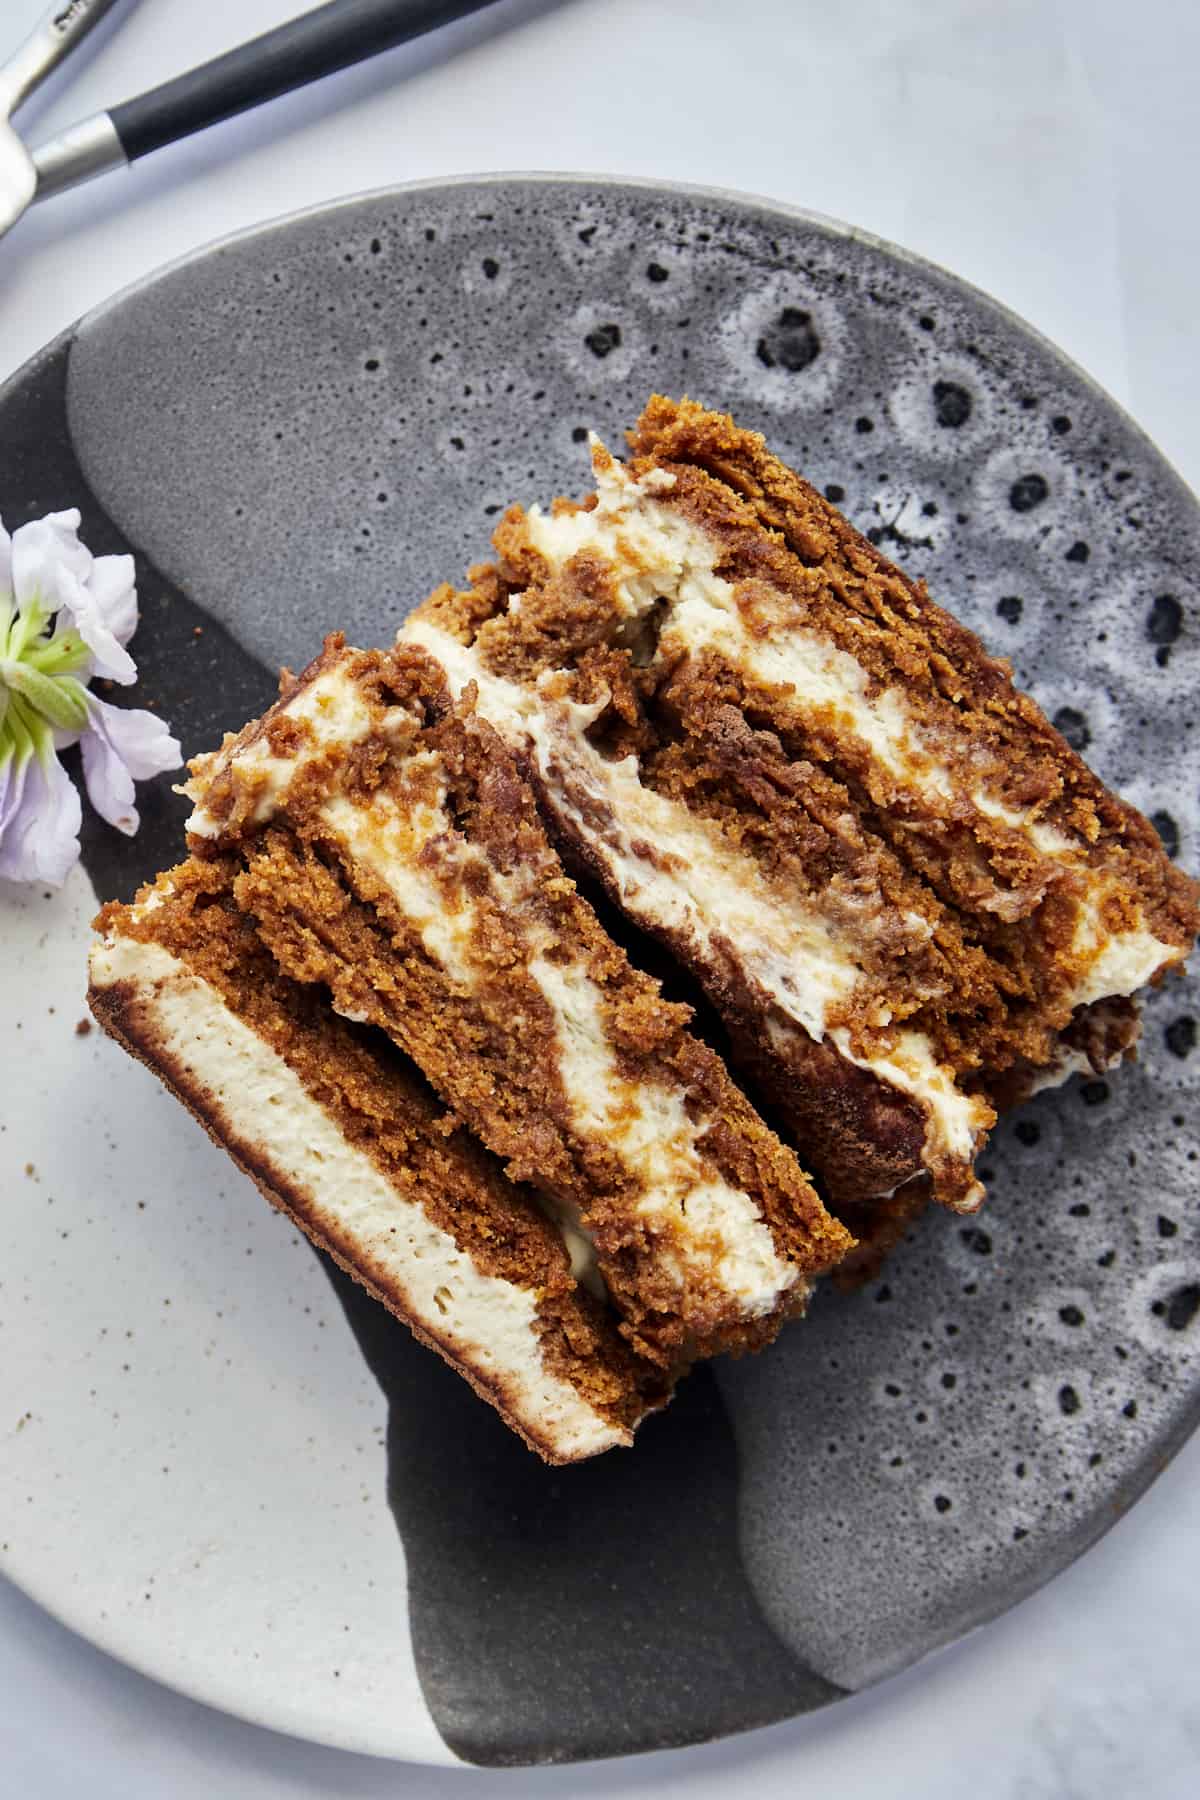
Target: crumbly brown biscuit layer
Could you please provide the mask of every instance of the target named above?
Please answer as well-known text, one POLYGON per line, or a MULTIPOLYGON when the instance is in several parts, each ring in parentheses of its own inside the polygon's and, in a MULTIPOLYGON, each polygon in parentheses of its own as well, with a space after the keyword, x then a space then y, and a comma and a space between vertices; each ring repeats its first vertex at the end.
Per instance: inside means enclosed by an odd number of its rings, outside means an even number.
POLYGON ((511 508, 496 533, 497 564, 473 570, 468 590, 438 589, 405 631, 479 686, 481 710, 529 754, 543 804, 568 857, 697 974, 724 1018, 737 1057, 789 1124, 835 1204, 855 1205, 925 1171, 940 1199, 967 1210, 981 1198, 972 1164, 993 1110, 1068 1066, 1080 1045, 1099 1067, 1130 1049, 1138 1024, 1127 995, 1183 958, 1197 931, 1196 887, 1168 860, 1151 825, 1101 784, 977 640, 878 552, 755 435, 698 406, 655 398, 630 438, 635 457, 624 471, 597 448, 598 492, 581 506, 557 501, 549 518, 511 508), (706 855, 731 896, 756 884, 774 955, 752 956, 744 922, 723 932, 720 882, 699 893, 696 870, 706 855), (814 937, 806 982, 842 970, 817 1007, 786 991, 780 933, 799 924, 814 937))
POLYGON ((789 1150, 759 1120, 714 1053, 687 1031, 687 1009, 669 1004, 608 937, 565 873, 545 835, 528 783, 495 731, 466 704, 453 705, 440 666, 418 649, 358 654, 333 643, 276 710, 199 768, 192 785, 198 829, 239 848, 247 866, 234 885, 238 901, 291 978, 327 984, 340 1011, 380 1026, 416 1061, 443 1099, 506 1164, 512 1177, 531 1182, 590 1240, 625 1333, 639 1352, 668 1364, 721 1350, 757 1347, 804 1301, 810 1275, 834 1265, 851 1245, 850 1236, 825 1211, 789 1150), (347 715, 336 745, 322 742, 322 710, 347 715))
MULTIPOLYGON (((343 1138, 460 1247, 480 1273, 514 1285, 535 1297, 535 1348, 545 1366, 613 1428, 612 1441, 627 1440, 640 1418, 667 1400, 671 1375, 632 1354, 608 1309, 574 1279, 560 1232, 443 1108, 417 1071, 385 1038, 338 1018, 319 989, 291 981, 280 972, 249 916, 238 907, 233 892, 241 866, 234 856, 220 856, 184 863, 144 891, 132 907, 109 904, 96 921, 103 934, 161 948, 219 995, 223 1005, 289 1067, 343 1138)), ((534 1415, 502 1373, 466 1355, 440 1334, 437 1311, 418 1318, 402 1288, 359 1228, 328 1199, 288 1179, 262 1150, 232 1134, 221 1094, 165 1047, 152 993, 127 980, 91 988, 90 1003, 105 1028, 157 1073, 254 1180, 264 1195, 425 1341, 446 1357, 534 1448, 550 1460, 570 1459, 551 1425, 534 1415)))

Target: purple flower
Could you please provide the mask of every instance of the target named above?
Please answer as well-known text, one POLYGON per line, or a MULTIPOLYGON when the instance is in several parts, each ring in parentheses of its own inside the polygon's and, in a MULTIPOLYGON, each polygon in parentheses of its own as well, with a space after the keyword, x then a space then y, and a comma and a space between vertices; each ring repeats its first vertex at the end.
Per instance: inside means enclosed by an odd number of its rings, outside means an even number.
POLYGON ((101 817, 129 836, 139 827, 133 783, 181 764, 180 745, 153 713, 108 705, 89 690, 88 683, 98 675, 125 685, 136 680, 136 667, 126 647, 138 619, 133 559, 125 555, 94 558, 78 538, 79 512, 53 514, 19 528, 11 538, 0 524, 0 878, 60 885, 78 858, 81 809, 78 794, 58 760, 57 751, 79 742, 88 797, 101 817))

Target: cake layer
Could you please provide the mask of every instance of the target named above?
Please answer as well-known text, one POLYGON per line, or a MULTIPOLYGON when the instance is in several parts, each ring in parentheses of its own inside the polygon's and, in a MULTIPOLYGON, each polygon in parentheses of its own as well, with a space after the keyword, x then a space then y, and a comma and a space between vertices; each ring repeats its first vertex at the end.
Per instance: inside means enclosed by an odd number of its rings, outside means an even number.
POLYGON ((664 1003, 654 982, 633 968, 577 893, 546 838, 529 788, 496 732, 466 704, 453 705, 441 666, 417 647, 363 654, 334 641, 272 712, 194 768, 190 830, 196 843, 236 847, 246 862, 235 893, 283 969, 296 979, 328 984, 340 1012, 381 1027, 417 1062, 440 1095, 518 1178, 535 1184, 567 1225, 585 1236, 632 1345, 664 1363, 764 1342, 807 1297, 810 1276, 838 1262, 853 1240, 824 1210, 796 1162, 733 1085, 717 1055, 687 1033, 687 1009, 664 1003))
MULTIPOLYGON (((764 869, 719 819, 650 786, 637 755, 609 756, 587 733, 611 700, 608 685, 588 704, 571 697, 581 684, 588 693, 603 659, 590 656, 585 676, 524 687, 489 671, 432 618, 417 614, 403 634, 438 658, 459 694, 474 682, 478 708, 515 749, 531 748, 537 784, 567 852, 639 926, 657 936, 700 978, 724 1019, 737 1058, 789 1121, 808 1158, 839 1202, 886 1192, 924 1166, 938 1174, 944 1196, 953 1192, 969 1207, 975 1191, 971 1169, 976 1141, 995 1115, 983 1099, 963 1092, 917 1031, 892 1031, 882 1045, 866 1047, 853 1036, 850 1003, 860 993, 866 945, 856 941, 856 920, 868 907, 885 912, 886 895, 867 889, 861 869, 845 884, 850 931, 837 932, 832 917, 838 898, 797 905, 810 880, 803 861, 780 871, 782 797, 773 792, 763 818, 775 836, 774 869, 764 869)), ((926 952, 932 932, 915 912, 907 936, 887 917, 901 948, 926 952)))
POLYGON ((401 633, 440 659, 457 694, 476 684, 478 709, 527 759, 568 858, 601 881, 613 900, 692 969, 726 1020, 735 1054, 783 1113, 835 1203, 857 1203, 925 1172, 938 1199, 969 1211, 983 1198, 972 1165, 998 1101, 1068 1070, 1072 1046, 1118 1058, 1136 1037, 1136 1011, 1112 1006, 1183 959, 1197 930, 1195 887, 1170 863, 1149 823, 1107 791, 970 633, 939 609, 751 434, 693 405, 653 400, 632 439, 637 456, 626 469, 595 444, 596 494, 582 507, 559 501, 549 515, 512 509, 495 535, 499 565, 474 571, 469 591, 438 590, 401 633), (1102 1009, 1104 1029, 1088 1030, 1092 1007, 1102 1009))
POLYGON ((108 906, 98 921, 105 936, 92 955, 90 1001, 103 1026, 160 1076, 275 1204, 427 1343, 442 1353, 533 1447, 551 1462, 573 1461, 631 1441, 638 1419, 668 1398, 669 1380, 629 1351, 606 1308, 576 1283, 559 1231, 454 1122, 389 1042, 339 1020, 317 989, 288 982, 232 899, 236 862, 220 858, 183 865, 143 892, 135 908, 108 906))

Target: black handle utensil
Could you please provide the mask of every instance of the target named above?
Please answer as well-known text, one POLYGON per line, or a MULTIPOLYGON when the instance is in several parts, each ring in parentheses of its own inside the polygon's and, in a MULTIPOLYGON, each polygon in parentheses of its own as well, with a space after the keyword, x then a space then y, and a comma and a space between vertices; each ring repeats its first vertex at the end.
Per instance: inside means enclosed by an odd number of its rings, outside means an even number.
POLYGON ((493 0, 333 0, 139 96, 90 117, 33 151, 39 200, 106 170, 126 165, 156 149, 481 9, 493 0))

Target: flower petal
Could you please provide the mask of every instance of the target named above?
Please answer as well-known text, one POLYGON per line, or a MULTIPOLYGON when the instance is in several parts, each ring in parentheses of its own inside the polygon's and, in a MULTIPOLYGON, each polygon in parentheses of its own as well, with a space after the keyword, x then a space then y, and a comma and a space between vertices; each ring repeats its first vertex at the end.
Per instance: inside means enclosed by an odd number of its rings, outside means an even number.
POLYGON ((0 753, 0 847, 2 847, 7 827, 20 808, 28 767, 28 755, 16 752, 11 745, 6 746, 7 754, 0 753))
POLYGON ((89 694, 89 724, 81 739, 82 766, 89 799, 100 816, 127 835, 133 835, 140 821, 134 801, 134 782, 182 765, 181 747, 164 722, 148 711, 115 707, 89 694))
MULTIPOLYGON (((136 680, 136 665, 123 644, 137 623, 136 591, 131 587, 119 596, 111 591, 97 595, 89 585, 77 579, 66 568, 58 571, 58 588, 61 617, 68 617, 91 653, 93 674, 127 685, 136 680), (113 629, 105 610, 110 612, 117 629, 113 629)), ((109 591, 115 587, 110 577, 106 584, 109 591)))
POLYGON ((60 604, 59 587, 64 572, 78 582, 85 580, 92 566, 92 557, 77 535, 82 516, 76 508, 35 520, 17 528, 11 540, 11 578, 16 599, 22 610, 39 597, 52 612, 60 604))
POLYGON ((137 626, 139 616, 136 591, 134 558, 128 554, 97 557, 93 562, 87 586, 93 599, 98 618, 120 647, 125 647, 137 626))
POLYGON ((71 509, 19 527, 12 540, 12 574, 17 602, 38 632, 51 612, 60 611, 57 632, 67 625, 76 629, 91 653, 92 672, 126 685, 135 681, 137 668, 124 647, 136 627, 138 616, 132 556, 111 556, 94 559, 78 538, 79 512, 71 509))
POLYGON ((94 729, 87 732, 81 740, 81 755, 84 779, 89 799, 96 812, 111 825, 129 837, 134 835, 140 823, 140 816, 136 807, 134 781, 126 765, 101 732, 94 729))
POLYGON ((114 706, 101 700, 92 693, 88 697, 93 728, 101 730, 114 750, 120 754, 135 780, 145 780, 159 773, 180 767, 183 761, 180 743, 171 734, 168 725, 155 714, 145 710, 114 706))
POLYGON ((78 793, 56 757, 48 750, 30 755, 17 772, 16 791, 0 802, 0 878, 22 882, 40 881, 54 887, 60 886, 78 859, 81 806, 78 793))

